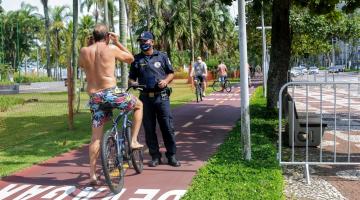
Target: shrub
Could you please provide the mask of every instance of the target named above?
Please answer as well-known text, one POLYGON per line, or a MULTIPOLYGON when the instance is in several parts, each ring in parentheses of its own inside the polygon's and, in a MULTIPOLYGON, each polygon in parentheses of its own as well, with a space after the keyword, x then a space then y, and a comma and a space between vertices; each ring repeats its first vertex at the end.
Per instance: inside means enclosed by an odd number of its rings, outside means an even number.
POLYGON ((175 75, 175 77, 173 78, 178 79, 187 79, 188 77, 188 72, 182 71, 178 71, 174 73, 175 75))
POLYGON ((49 82, 54 81, 54 79, 50 77, 44 76, 40 76, 40 77, 35 75, 21 76, 20 77, 17 73, 15 76, 14 74, 14 81, 18 83, 24 83, 41 82, 49 82))
POLYGON ((0 112, 5 112, 3 111, 9 110, 7 109, 18 104, 22 104, 24 103, 24 99, 19 98, 15 98, 11 96, 0 96, 0 112))

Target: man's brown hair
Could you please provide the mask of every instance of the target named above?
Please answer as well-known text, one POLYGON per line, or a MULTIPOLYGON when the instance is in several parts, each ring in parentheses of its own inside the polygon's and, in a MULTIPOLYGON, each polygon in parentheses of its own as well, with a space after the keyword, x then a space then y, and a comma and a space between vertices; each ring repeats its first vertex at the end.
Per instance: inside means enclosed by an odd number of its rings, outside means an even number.
POLYGON ((108 35, 108 27, 104 24, 100 23, 96 25, 93 32, 93 37, 95 42, 96 42, 106 39, 106 38, 108 35))

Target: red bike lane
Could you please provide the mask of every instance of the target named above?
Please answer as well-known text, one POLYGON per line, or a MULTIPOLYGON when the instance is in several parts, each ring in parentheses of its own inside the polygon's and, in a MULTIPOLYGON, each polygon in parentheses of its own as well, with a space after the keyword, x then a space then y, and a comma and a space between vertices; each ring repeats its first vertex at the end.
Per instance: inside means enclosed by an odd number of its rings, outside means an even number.
MULTIPOLYGON (((32 199, 101 199, 105 200, 128 199, 136 200, 143 199, 157 199, 161 200, 180 199, 185 193, 198 169, 205 164, 207 159, 213 154, 240 117, 240 89, 236 87, 231 93, 214 93, 204 98, 204 101, 198 103, 192 102, 177 108, 173 109, 175 130, 178 149, 177 157, 181 162, 181 167, 175 168, 165 164, 160 165, 154 168, 147 167, 147 163, 149 159, 147 152, 145 153, 144 170, 142 174, 135 174, 135 171, 129 169, 125 179, 124 189, 118 195, 112 195, 104 181, 104 176, 100 178, 102 185, 95 187, 88 186, 88 173, 89 169, 88 158, 88 146, 86 145, 82 148, 65 153, 41 163, 4 178, 0 179, 0 199, 11 199, 15 200, 32 199)), ((163 155, 163 162, 167 162, 164 156, 165 149, 161 148, 163 155)), ((99 164, 98 172, 101 174, 101 168, 99 164)), ((142 137, 140 142, 144 142, 142 137)), ((142 131, 140 135, 144 135, 142 131)))

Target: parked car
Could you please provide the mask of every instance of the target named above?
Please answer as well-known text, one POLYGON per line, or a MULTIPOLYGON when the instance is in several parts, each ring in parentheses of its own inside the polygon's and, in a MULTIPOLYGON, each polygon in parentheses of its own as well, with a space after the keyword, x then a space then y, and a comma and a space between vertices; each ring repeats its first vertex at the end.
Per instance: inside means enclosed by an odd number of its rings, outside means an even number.
POLYGON ((294 68, 291 68, 290 72, 290 76, 293 77, 300 76, 298 75, 303 75, 303 73, 301 69, 297 67, 292 67, 294 68))
POLYGON ((328 68, 328 72, 330 73, 334 73, 343 72, 345 71, 345 66, 343 65, 334 65, 336 66, 332 66, 328 68))
POLYGON ((302 74, 308 73, 308 71, 305 65, 299 65, 298 68, 299 69, 302 71, 302 74))
POLYGON ((318 74, 319 72, 319 68, 315 66, 311 66, 313 67, 310 67, 308 71, 310 71, 307 73, 312 74, 318 74))

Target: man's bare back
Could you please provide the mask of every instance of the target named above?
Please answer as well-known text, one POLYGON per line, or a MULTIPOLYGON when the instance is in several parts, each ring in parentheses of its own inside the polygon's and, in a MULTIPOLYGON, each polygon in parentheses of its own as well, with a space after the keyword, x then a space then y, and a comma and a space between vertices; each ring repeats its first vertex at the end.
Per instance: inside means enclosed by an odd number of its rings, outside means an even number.
POLYGON ((87 90, 88 94, 92 94, 102 90, 116 86, 115 67, 115 60, 117 59, 123 62, 129 63, 133 62, 134 58, 131 53, 118 42, 118 38, 114 33, 110 33, 110 39, 113 41, 114 45, 110 44, 110 46, 107 41, 99 41, 87 47, 83 47, 80 51, 79 62, 80 66, 84 69, 86 75, 87 81, 87 90))

